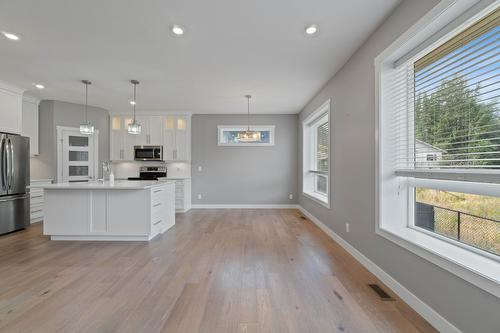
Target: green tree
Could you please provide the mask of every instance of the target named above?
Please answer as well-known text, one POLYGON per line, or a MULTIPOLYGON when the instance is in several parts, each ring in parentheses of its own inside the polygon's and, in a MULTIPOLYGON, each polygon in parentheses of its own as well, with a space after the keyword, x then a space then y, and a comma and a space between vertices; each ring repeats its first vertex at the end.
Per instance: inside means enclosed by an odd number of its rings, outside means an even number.
POLYGON ((500 164, 495 159, 500 159, 500 142, 498 138, 500 133, 500 119, 499 112, 496 106, 496 100, 489 98, 479 85, 471 87, 464 76, 457 76, 450 79, 444 80, 435 88, 431 94, 423 93, 416 96, 415 110, 416 130, 416 138, 446 151, 443 155, 443 159, 448 161, 448 165, 472 166, 477 165, 496 165, 500 164), (481 159, 491 159, 488 161, 481 161, 481 159))

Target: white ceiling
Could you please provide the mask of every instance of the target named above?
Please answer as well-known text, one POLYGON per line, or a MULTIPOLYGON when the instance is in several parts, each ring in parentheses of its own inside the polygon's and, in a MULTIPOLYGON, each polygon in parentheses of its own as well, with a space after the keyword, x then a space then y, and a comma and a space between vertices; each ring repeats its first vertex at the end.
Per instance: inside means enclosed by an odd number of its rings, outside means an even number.
POLYGON ((346 61, 397 4, 399 0, 174 0, 83 0, 0 0, 0 30, 18 34, 21 39, 15 43, 0 36, 0 79, 28 90, 30 94, 43 99, 55 99, 79 103, 83 103, 84 89, 81 79, 89 79, 94 83, 89 89, 89 103, 117 112, 130 110, 132 87, 128 80, 135 79, 142 81, 138 87, 138 110, 204 113, 238 113, 247 111, 244 94, 253 93, 252 113, 297 113, 346 61), (186 34, 180 37, 172 34, 169 28, 175 23, 186 28, 186 34), (304 34, 304 28, 311 23, 319 25, 319 31, 314 37, 304 34), (34 82, 45 84, 46 89, 39 91, 32 86, 34 82))

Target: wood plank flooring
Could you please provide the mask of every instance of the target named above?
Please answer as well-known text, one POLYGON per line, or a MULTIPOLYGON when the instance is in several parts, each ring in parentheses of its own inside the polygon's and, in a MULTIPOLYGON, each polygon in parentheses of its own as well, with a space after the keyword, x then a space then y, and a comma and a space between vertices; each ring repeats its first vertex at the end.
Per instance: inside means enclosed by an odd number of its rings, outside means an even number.
POLYGON ((319 229, 295 210, 193 210, 188 213, 177 215, 177 224, 173 229, 149 242, 76 242, 50 241, 42 233, 41 222, 23 231, 0 237, 0 332, 7 332, 226 332, 436 332, 431 326, 319 229), (394 297, 396 301, 381 301, 368 285, 376 282, 394 297))

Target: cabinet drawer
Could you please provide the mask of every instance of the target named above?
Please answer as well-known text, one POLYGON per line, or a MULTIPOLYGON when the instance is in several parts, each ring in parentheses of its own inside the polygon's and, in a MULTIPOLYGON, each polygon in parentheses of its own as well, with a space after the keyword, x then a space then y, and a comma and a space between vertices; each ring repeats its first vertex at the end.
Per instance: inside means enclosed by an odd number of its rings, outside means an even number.
POLYGON ((158 202, 154 204, 153 204, 151 208, 151 215, 152 219, 159 218, 161 218, 164 210, 164 207, 162 202, 158 202))
POLYGON ((151 233, 154 234, 158 233, 161 229, 163 225, 163 219, 159 218, 154 218, 156 219, 152 219, 151 224, 151 233))
POLYGON ((43 193, 39 194, 30 194, 30 205, 41 204, 44 202, 44 197, 43 193))
POLYGON ((43 209, 40 208, 36 210, 31 210, 30 215, 30 219, 33 220, 43 219, 44 214, 43 209))
POLYGON ((178 209, 183 209, 184 207, 184 200, 182 199, 176 199, 175 202, 175 208, 178 209))
POLYGON ((162 201, 162 198, 165 193, 163 188, 155 188, 151 189, 151 199, 152 205, 155 205, 157 203, 162 201))

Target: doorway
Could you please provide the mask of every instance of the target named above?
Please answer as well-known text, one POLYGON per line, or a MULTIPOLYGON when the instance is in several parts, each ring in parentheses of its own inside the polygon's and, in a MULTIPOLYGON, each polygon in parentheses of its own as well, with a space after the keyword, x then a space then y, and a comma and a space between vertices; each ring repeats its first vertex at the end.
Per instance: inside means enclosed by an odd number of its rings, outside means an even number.
POLYGON ((96 179, 98 175, 98 130, 92 135, 81 134, 79 128, 57 126, 57 182, 87 182, 96 179))

